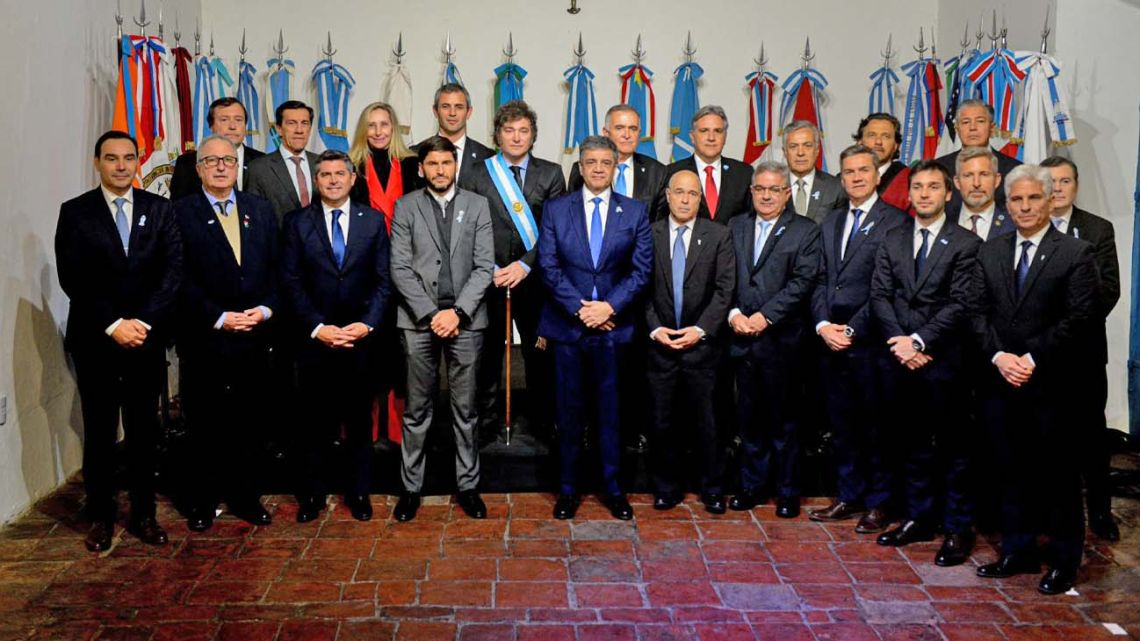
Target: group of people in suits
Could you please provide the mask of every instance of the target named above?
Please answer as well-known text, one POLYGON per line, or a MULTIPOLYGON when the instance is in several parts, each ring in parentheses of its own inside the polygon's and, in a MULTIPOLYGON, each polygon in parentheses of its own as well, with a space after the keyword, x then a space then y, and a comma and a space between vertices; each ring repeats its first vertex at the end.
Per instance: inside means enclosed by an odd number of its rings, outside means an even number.
POLYGON ((633 518, 619 474, 627 416, 646 415, 655 509, 670 510, 682 500, 693 472, 706 511, 749 510, 773 497, 779 518, 800 515, 800 471, 807 426, 823 417, 834 451, 838 494, 831 504, 808 513, 817 522, 859 518, 855 529, 893 547, 945 535, 935 562, 947 566, 966 562, 974 545, 980 439, 1000 473, 987 479, 1001 497, 1002 557, 977 572, 990 578, 1040 570, 1037 534, 1050 535, 1042 592, 1065 592, 1075 581, 1083 540, 1082 477, 1087 488, 1090 527, 1102 538, 1119 537, 1108 506, 1104 320, 1120 295, 1112 224, 1076 207, 1077 167, 1063 157, 1002 171, 1002 157, 987 146, 994 119, 985 103, 964 101, 957 115, 963 150, 907 168, 897 162, 900 123, 887 113, 863 119, 834 177, 817 169, 821 134, 810 122, 793 122, 783 131, 784 162, 744 163, 722 156, 729 122, 721 107, 703 106, 692 118, 693 157, 666 166, 636 152, 641 124, 634 108, 617 104, 606 113, 604 134, 583 140, 567 186, 559 165, 532 156, 538 117, 522 100, 505 104, 494 115, 495 152, 467 137, 471 98, 461 85, 443 85, 433 101, 440 132, 408 150, 394 111, 382 102, 364 108, 350 152, 307 152, 313 109, 293 100, 276 109, 280 150, 263 156, 244 148, 244 109, 230 97, 214 102, 209 119, 215 133, 178 161, 171 202, 131 188, 138 162, 136 144, 125 132, 107 131, 94 147, 100 187, 62 205, 57 236, 60 280, 72 303, 67 335, 83 402, 89 549, 108 549, 115 512, 111 462, 120 411, 126 437, 132 532, 151 544, 167 540, 154 517, 153 455, 165 349, 173 340, 180 354, 191 448, 224 458, 208 478, 196 478, 186 504, 190 529, 210 529, 219 502, 255 525, 271 521, 242 462, 255 454, 268 400, 279 380, 297 385, 303 470, 297 486, 297 521, 318 519, 329 492, 330 443, 340 439, 347 454, 345 502, 357 520, 371 519, 372 441, 378 397, 400 386, 401 494, 392 515, 405 522, 418 513, 441 368, 446 367, 458 503, 472 519, 487 516, 478 488, 480 435, 498 426, 508 299, 523 346, 531 429, 556 436, 559 470, 554 518, 574 518, 585 486, 585 442, 595 443, 601 466, 601 500, 616 519, 633 518), (287 352, 290 375, 282 378, 275 349, 287 352), (727 500, 731 464, 740 486, 727 500), (740 445, 736 462, 726 455, 734 438, 740 445), (1062 463, 1078 451, 1081 465, 1062 463))

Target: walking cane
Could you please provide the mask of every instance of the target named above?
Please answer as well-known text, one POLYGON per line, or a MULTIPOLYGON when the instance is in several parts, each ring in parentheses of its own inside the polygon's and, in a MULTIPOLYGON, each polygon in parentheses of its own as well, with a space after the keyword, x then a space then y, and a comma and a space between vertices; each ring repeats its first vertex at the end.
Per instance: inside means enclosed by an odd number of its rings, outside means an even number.
POLYGON ((511 361, 512 340, 513 336, 511 304, 511 288, 507 287, 506 291, 505 312, 505 323, 506 327, 505 336, 505 369, 506 373, 505 396, 505 429, 506 445, 510 446, 511 430, 511 390, 512 386, 511 361))

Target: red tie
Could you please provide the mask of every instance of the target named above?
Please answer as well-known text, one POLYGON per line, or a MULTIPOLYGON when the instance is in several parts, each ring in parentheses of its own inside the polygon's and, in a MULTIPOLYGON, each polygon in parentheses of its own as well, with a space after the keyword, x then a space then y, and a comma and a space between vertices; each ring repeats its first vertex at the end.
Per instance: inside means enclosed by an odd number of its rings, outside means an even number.
POLYGON ((706 178, 705 183, 704 192, 709 211, 710 219, 715 219, 718 202, 718 194, 713 175, 714 167, 710 166, 705 167, 706 178))
POLYGON ((291 159, 295 166, 295 170, 299 193, 299 200, 302 207, 308 207, 310 203, 310 194, 305 175, 301 167, 301 163, 303 159, 299 156, 292 156, 291 159))

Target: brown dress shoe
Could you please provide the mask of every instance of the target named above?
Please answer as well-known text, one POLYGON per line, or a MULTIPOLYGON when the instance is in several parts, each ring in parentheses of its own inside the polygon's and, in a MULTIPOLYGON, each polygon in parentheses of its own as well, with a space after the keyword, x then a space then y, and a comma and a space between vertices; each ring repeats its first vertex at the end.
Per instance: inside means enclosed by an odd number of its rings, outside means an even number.
POLYGON ((876 533, 886 530, 890 522, 890 518, 886 511, 880 508, 876 508, 871 510, 860 519, 854 530, 859 533, 876 533))
POLYGON ((91 527, 85 539, 85 545, 88 550, 92 552, 102 552, 108 550, 111 546, 113 531, 113 523, 109 522, 95 522, 91 527))
POLYGON ((814 521, 823 522, 829 522, 846 520, 865 513, 866 509, 862 505, 853 503, 848 503, 841 501, 836 501, 824 508, 809 511, 809 518, 814 521))

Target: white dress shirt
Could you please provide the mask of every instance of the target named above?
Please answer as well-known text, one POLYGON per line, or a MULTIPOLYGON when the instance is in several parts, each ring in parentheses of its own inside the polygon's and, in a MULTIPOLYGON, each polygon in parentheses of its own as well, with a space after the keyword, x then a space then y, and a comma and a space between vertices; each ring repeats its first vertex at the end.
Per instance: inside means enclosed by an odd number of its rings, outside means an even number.
MULTIPOLYGON (((852 212, 856 208, 849 203, 848 212, 846 218, 842 237, 838 239, 841 251, 840 256, 841 260, 845 258, 846 248, 847 242, 851 235, 851 229, 854 222, 854 216, 852 212)), ((877 193, 872 192, 871 196, 861 205, 857 208, 862 212, 859 220, 860 230, 865 227, 868 214, 878 200, 877 193)))
MULTIPOLYGON (((115 219, 118 208, 114 201, 120 197, 124 199, 123 207, 126 217, 128 229, 133 229, 133 187, 128 188, 127 192, 122 196, 118 196, 107 190, 105 186, 100 185, 100 188, 109 208, 112 221, 116 226, 115 219)), ((106 335, 111 336, 124 319, 120 318, 109 325, 105 330, 106 335)), ((140 320, 140 323, 149 331, 151 326, 140 320)))
MULTIPOLYGON (((280 146, 280 152, 285 161, 286 169, 294 188, 294 192, 298 195, 298 199, 300 199, 300 187, 297 180, 295 165, 292 159, 295 155, 284 146, 280 146)), ((303 151, 298 155, 301 159, 300 166, 306 180, 311 199, 315 196, 313 186, 313 177, 311 173, 306 153, 303 151)), ((239 176, 239 185, 241 184, 239 176)))
POLYGON ((1051 217, 1050 224, 1054 226, 1057 230, 1063 234, 1067 234, 1069 229, 1072 213, 1072 206, 1067 211, 1059 213, 1055 211, 1051 217))
POLYGON ((705 163, 698 155, 694 154, 693 157, 697 167, 697 172, 703 192, 707 176, 706 171, 706 167, 713 167, 712 177, 717 190, 718 198, 722 190, 721 187, 722 159, 719 157, 711 163, 705 163))
MULTIPOLYGON (((349 223, 351 207, 351 203, 350 199, 346 199, 344 203, 338 207, 333 207, 329 205, 322 199, 321 204, 324 214, 324 223, 331 246, 333 230, 332 226, 334 209, 342 211, 337 222, 342 232, 345 242, 347 248, 349 236, 349 223)), ((326 325, 322 323, 318 323, 312 331, 310 337, 315 339, 318 332, 326 325)), ((368 331, 372 331, 371 326, 368 331)))
POLYGON ((977 212, 970 211, 964 203, 959 214, 958 221, 958 225, 966 229, 971 229, 971 217, 975 215, 981 216, 977 221, 977 235, 984 240, 988 238, 988 235, 993 222, 995 210, 995 206, 993 202, 983 211, 977 212))

